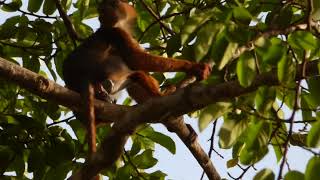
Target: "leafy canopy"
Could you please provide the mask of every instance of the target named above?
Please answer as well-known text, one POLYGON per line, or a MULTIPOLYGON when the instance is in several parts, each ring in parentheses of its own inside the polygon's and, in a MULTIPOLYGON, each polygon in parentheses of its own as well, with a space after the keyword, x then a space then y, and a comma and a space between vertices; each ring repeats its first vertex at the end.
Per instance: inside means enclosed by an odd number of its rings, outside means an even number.
MULTIPOLYGON (((218 131, 220 152, 232 148, 232 157, 227 163, 228 169, 240 164, 248 168, 261 161, 269 153, 275 154, 280 167, 288 146, 303 148, 313 156, 306 165, 306 172, 290 171, 284 175, 285 180, 306 179, 320 179, 320 160, 319 156, 320 138, 320 80, 319 76, 305 77, 303 81, 296 81, 297 70, 303 64, 319 60, 320 52, 319 27, 312 26, 312 22, 320 19, 320 1, 316 0, 307 1, 249 0, 228 0, 224 1, 206 0, 164 1, 139 0, 132 1, 138 13, 137 25, 134 29, 135 36, 142 44, 147 43, 151 53, 172 56, 200 62, 209 62, 213 64, 213 73, 205 83, 212 85, 237 80, 243 87, 249 87, 257 75, 269 72, 276 74, 281 84, 275 87, 265 85, 253 92, 236 98, 212 104, 192 115, 197 117, 200 131, 220 118, 224 123, 218 131), (154 11, 154 16, 145 8, 144 4, 154 11)), ((82 124, 73 118, 68 118, 70 110, 39 97, 0 77, 0 173, 14 171, 19 179, 26 179, 25 172, 33 172, 33 179, 64 179, 69 172, 78 170, 82 165, 88 149, 85 138, 85 130, 82 124), (58 126, 62 121, 70 126, 76 137, 72 137, 65 126, 58 126)), ((0 26, 0 56, 46 77, 51 77, 60 84, 62 63, 66 57, 81 41, 71 39, 58 11, 54 0, 32 0, 28 1, 14 0, 0 1, 2 13, 6 18, 0 26)), ((156 143, 175 154, 175 143, 170 137, 154 130, 150 125, 144 125, 131 137, 132 145, 115 165, 101 174, 113 179, 164 179, 166 174, 158 170, 151 172, 145 170, 154 166, 158 161, 153 155, 156 143)), ((76 32, 82 39, 90 36, 94 31, 91 24, 86 24, 87 20, 97 17, 96 0, 62 0, 61 5, 70 18, 76 32)), ((160 73, 153 74, 164 86, 179 82, 185 74, 178 73, 172 78, 167 79, 160 73)), ((257 171, 255 179, 274 179, 278 172, 267 168, 257 171)), ((98 143, 108 134, 110 127, 106 126, 97 129, 98 143)), ((128 97, 123 104, 131 104, 128 97)))

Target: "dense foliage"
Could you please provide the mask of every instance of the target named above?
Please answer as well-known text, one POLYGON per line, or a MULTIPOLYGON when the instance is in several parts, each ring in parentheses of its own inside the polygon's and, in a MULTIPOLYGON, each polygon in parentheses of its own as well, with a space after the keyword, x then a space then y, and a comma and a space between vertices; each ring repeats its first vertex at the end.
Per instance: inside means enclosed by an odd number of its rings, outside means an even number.
MULTIPOLYGON (((223 1, 207 0, 170 0, 164 1, 137 0, 132 1, 138 13, 137 25, 133 28, 135 35, 141 44, 146 44, 151 53, 204 62, 213 63, 213 73, 205 83, 211 85, 237 80, 243 87, 249 87, 257 75, 273 72, 277 75, 280 82, 279 86, 263 86, 254 92, 213 104, 189 115, 198 118, 200 131, 218 120, 224 123, 215 135, 219 137, 219 148, 224 149, 232 149, 232 159, 228 160, 227 167, 231 168, 241 164, 244 173, 238 178, 245 177, 245 172, 269 153, 274 153, 279 163, 280 172, 276 172, 272 169, 259 169, 255 179, 274 179, 279 176, 284 176, 287 180, 300 179, 312 180, 320 178, 320 115, 319 111, 320 99, 320 81, 319 72, 311 75, 305 71, 308 63, 319 61, 320 53, 320 30, 319 26, 320 14, 320 1, 316 0, 227 0, 223 1), (313 154, 306 167, 306 172, 290 171, 281 172, 286 167, 286 153, 295 146, 313 154)), ((33 179, 64 179, 69 172, 80 168, 88 150, 84 126, 70 115, 70 110, 55 103, 41 98, 0 77, 0 174, 14 171, 18 179, 26 179, 25 172, 33 173, 33 179), (71 127, 77 138, 72 138, 66 127, 71 127), (70 126, 57 126, 65 123, 70 126)), ((1 15, 8 15, 0 27, 0 56, 46 77, 50 77, 60 83, 62 63, 70 52, 95 30, 85 20, 97 17, 95 0, 62 0, 61 5, 68 14, 79 38, 71 37, 57 9, 55 0, 32 0, 28 1, 14 0, 0 0, 1 15)), ((153 157, 155 142, 168 149, 171 153, 175 153, 175 144, 169 137, 156 131, 149 125, 144 125, 131 137, 132 143, 131 149, 126 151, 118 162, 111 168, 101 173, 111 179, 165 179, 166 173, 159 171, 148 173, 143 170, 154 166, 158 160, 153 157)), ((176 83, 185 75, 179 72, 172 78, 166 78, 163 74, 153 73, 163 86, 176 83)), ((97 129, 98 142, 109 133, 110 126, 104 126, 97 129)), ((132 102, 128 97, 123 103, 128 105, 132 102)))

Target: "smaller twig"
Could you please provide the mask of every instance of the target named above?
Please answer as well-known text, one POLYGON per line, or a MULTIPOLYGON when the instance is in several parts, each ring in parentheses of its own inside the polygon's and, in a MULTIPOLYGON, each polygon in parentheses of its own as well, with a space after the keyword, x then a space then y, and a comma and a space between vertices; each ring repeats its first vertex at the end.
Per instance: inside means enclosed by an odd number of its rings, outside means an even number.
MULTIPOLYGON (((293 108, 293 111, 290 118, 289 117, 289 122, 290 122, 288 134, 284 144, 284 148, 283 157, 280 165, 278 178, 276 179, 280 180, 282 178, 282 174, 284 167, 284 165, 287 159, 286 158, 288 150, 289 142, 290 139, 292 135, 293 131, 294 119, 296 112, 298 109, 300 105, 299 103, 300 91, 301 90, 300 85, 302 80, 301 79, 297 82, 296 87, 295 96, 295 100, 293 108)), ((309 60, 310 55, 309 53, 305 51, 304 53, 304 57, 302 65, 302 78, 306 77, 306 65, 308 58, 309 60)))
POLYGON ((211 159, 212 153, 213 152, 214 152, 223 159, 224 159, 223 155, 222 155, 215 150, 214 147, 214 134, 215 136, 217 122, 218 120, 216 119, 213 124, 212 135, 211 133, 210 142, 210 148, 208 154, 211 159))
POLYGON ((143 6, 154 18, 155 19, 159 22, 160 26, 170 33, 171 34, 175 34, 175 32, 173 31, 163 23, 157 19, 159 19, 159 18, 156 14, 144 1, 145 0, 140 0, 140 1, 143 6))
MULTIPOLYGON (((137 167, 132 161, 127 151, 126 150, 122 150, 124 151, 124 155, 125 155, 129 163, 135 170, 138 176, 139 177, 143 179, 143 180, 147 180, 146 179, 143 174, 141 174, 137 167)), ((125 161, 125 158, 122 159, 125 161)))
MULTIPOLYGON (((224 157, 214 149, 214 137, 216 130, 217 119, 216 119, 213 124, 213 127, 210 139, 209 138, 210 144, 210 146, 208 154, 209 158, 211 158, 213 150, 218 156, 220 156, 223 160, 224 158, 224 157)), ((205 172, 203 170, 200 180, 202 180, 204 177, 205 172)))
POLYGON ((320 156, 320 151, 318 152, 317 152, 312 149, 302 146, 297 146, 311 153, 316 156, 320 156))
POLYGON ((138 41, 140 41, 148 30, 156 24, 162 21, 163 20, 170 18, 174 16, 180 15, 185 13, 189 11, 184 11, 182 12, 174 13, 167 15, 162 16, 157 19, 147 26, 147 27, 142 33, 138 39, 138 41))
POLYGON ((74 45, 76 46, 75 40, 76 41, 77 40, 82 40, 82 39, 77 33, 75 30, 70 18, 69 17, 63 9, 62 4, 61 6, 60 0, 55 0, 55 3, 60 15, 63 20, 64 23, 66 27, 66 29, 70 37, 73 41, 74 45))
POLYGON ((49 124, 47 124, 47 128, 48 128, 55 125, 62 123, 65 123, 63 122, 68 123, 72 118, 76 117, 74 115, 72 116, 67 118, 63 120, 54 122, 49 124))
POLYGON ((262 37, 267 38, 273 36, 284 34, 288 34, 297 30, 304 30, 308 28, 308 24, 313 27, 315 26, 319 26, 313 21, 312 21, 307 24, 305 23, 300 24, 292 25, 284 29, 272 29, 265 32, 263 32, 259 34, 245 45, 238 47, 233 55, 232 60, 233 60, 237 59, 240 55, 247 51, 250 51, 254 49, 255 47, 254 42, 255 44, 255 41, 262 37))
POLYGON ((239 164, 238 166, 244 171, 237 177, 233 177, 229 172, 227 173, 229 177, 230 177, 235 180, 239 180, 242 179, 242 178, 248 170, 252 167, 254 166, 252 165, 251 165, 245 168, 242 168, 239 164))

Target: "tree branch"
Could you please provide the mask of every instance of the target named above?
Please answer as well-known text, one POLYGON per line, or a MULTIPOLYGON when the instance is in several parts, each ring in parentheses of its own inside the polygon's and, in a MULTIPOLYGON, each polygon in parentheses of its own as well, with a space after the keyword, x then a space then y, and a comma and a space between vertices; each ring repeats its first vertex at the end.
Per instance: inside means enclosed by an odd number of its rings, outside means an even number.
POLYGON ((76 31, 69 17, 64 10, 61 4, 60 0, 55 0, 55 3, 61 17, 62 18, 65 25, 67 31, 71 39, 75 42, 77 40, 82 40, 81 38, 76 31))
POLYGON ((140 1, 143 6, 149 13, 159 24, 159 25, 171 34, 175 34, 175 32, 168 27, 163 23, 162 22, 156 13, 143 1, 145 0, 140 0, 140 1))
POLYGON ((308 24, 305 23, 293 25, 287 27, 283 29, 271 29, 264 32, 260 33, 252 40, 246 43, 247 44, 239 47, 238 47, 233 55, 232 60, 239 58, 241 54, 242 54, 246 51, 250 51, 254 49, 255 47, 255 42, 260 38, 268 38, 272 36, 283 35, 291 33, 298 30, 306 30, 308 27, 309 26, 317 28, 317 29, 320 28, 320 26, 317 22, 310 20, 308 24))
MULTIPOLYGON (((227 82, 216 85, 212 85, 194 84, 184 89, 180 89, 171 95, 151 99, 141 104, 133 106, 125 106, 106 103, 98 100, 94 102, 98 117, 103 117, 114 123, 111 132, 103 141, 97 152, 93 155, 92 159, 85 163, 81 171, 72 177, 74 179, 88 179, 94 176, 101 170, 113 164, 119 158, 123 151, 122 150, 130 134, 134 132, 137 126, 144 123, 154 123, 158 122, 163 123, 173 123, 171 121, 184 114, 204 107, 212 103, 236 97, 255 91, 258 87, 267 85, 270 86, 280 85, 275 72, 271 72, 256 76, 254 82, 248 87, 243 87, 236 81, 227 82)), ((80 111, 81 106, 81 99, 79 94, 65 88, 33 72, 23 68, 0 57, 0 76, 12 82, 14 82, 43 98, 54 101, 73 110, 80 111)), ((318 73, 317 65, 320 61, 319 59, 308 63, 306 67, 306 76, 317 75, 318 73)), ((185 130, 185 135, 177 135, 183 139, 189 140, 190 129, 185 130)), ((296 79, 304 78, 302 75, 302 68, 298 67, 296 79)), ((208 175, 210 179, 218 179, 219 175, 213 170, 211 170, 212 176, 208 175)), ((206 162, 206 158, 204 159, 193 152, 194 156, 202 162, 206 162)))

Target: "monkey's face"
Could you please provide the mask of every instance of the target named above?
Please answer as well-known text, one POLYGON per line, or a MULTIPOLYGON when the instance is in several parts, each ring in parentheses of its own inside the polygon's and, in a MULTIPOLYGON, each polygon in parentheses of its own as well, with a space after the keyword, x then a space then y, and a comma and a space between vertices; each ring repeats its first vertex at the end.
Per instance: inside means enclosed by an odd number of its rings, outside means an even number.
POLYGON ((98 9, 99 13, 99 19, 102 25, 102 26, 107 28, 119 26, 120 27, 125 27, 133 21, 136 17, 136 13, 134 9, 131 5, 128 4, 126 0, 104 0, 100 5, 98 9))

